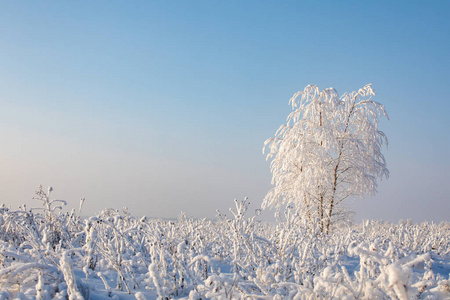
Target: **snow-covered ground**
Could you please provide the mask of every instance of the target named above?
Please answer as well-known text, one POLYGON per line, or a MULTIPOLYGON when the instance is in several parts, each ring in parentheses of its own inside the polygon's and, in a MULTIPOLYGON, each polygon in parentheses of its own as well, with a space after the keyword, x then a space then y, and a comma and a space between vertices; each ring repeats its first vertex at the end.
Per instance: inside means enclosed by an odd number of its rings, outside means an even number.
POLYGON ((73 213, 62 213, 44 193, 44 210, 11 210, 5 207, 0 209, 0 299, 236 299, 450 299, 450 223, 431 223, 413 224, 407 221, 394 224, 372 221, 335 228, 331 234, 325 235, 311 229, 292 209, 288 209, 275 223, 258 222, 258 215, 248 212, 248 201, 237 201, 228 216, 219 213, 214 220, 188 218, 184 213, 175 221, 151 220, 133 217, 125 210, 108 209, 95 216, 83 219, 73 213))

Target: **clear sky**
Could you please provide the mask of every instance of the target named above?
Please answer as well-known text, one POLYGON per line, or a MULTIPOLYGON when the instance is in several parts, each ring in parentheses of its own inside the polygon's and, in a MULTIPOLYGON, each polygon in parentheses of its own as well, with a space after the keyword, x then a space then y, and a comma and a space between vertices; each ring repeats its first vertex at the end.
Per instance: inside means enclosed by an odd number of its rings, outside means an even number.
POLYGON ((25 202, 29 207, 40 205, 32 199, 38 184, 54 186, 54 196, 68 201, 70 208, 77 207, 79 198, 85 197, 84 214, 93 214, 106 207, 121 208, 126 205, 132 214, 159 217, 177 217, 181 210, 194 217, 214 217, 216 208, 224 211, 233 205, 233 198, 242 199, 247 195, 256 208, 271 186, 269 165, 261 151, 264 141, 272 136, 290 112, 289 97, 309 84, 316 84, 322 89, 332 86, 341 93, 353 91, 371 82, 377 94, 375 99, 386 106, 391 119, 380 124, 389 139, 389 147, 385 152, 391 174, 390 179, 379 182, 379 195, 369 199, 357 200, 351 205, 357 213, 355 220, 371 218, 396 222, 400 219, 450 221, 450 132, 449 104, 450 70, 450 1, 165 1, 1 1, 0 9, 0 201, 13 208, 25 202))

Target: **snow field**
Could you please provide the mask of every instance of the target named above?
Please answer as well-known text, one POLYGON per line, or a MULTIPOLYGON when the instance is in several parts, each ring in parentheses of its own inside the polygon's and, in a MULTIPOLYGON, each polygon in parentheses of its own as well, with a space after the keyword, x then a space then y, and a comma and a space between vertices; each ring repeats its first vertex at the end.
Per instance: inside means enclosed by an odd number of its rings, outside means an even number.
POLYGON ((336 228, 330 235, 321 234, 319 229, 313 231, 293 208, 289 208, 279 215, 276 223, 259 222, 257 214, 248 213, 248 200, 236 201, 228 216, 219 212, 215 220, 193 219, 182 213, 176 221, 151 220, 132 216, 125 210, 106 209, 97 215, 84 219, 72 212, 66 213, 54 208, 46 193, 48 203, 44 202, 44 210, 28 210, 23 207, 15 212, 3 206, 0 210, 0 299, 261 299, 449 299, 450 245, 450 223, 431 223, 413 224, 407 221, 394 225, 387 223, 371 221, 336 228))

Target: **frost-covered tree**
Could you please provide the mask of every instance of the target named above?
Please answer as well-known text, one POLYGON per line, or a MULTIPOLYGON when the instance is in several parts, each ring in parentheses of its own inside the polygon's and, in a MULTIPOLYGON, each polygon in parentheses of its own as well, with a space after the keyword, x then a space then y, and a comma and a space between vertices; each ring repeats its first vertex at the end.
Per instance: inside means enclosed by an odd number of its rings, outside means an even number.
POLYGON ((268 148, 267 160, 271 159, 272 182, 274 186, 266 196, 263 202, 263 208, 293 204, 299 209, 312 226, 318 226, 322 232, 329 232, 330 226, 343 217, 347 211, 342 205, 344 199, 357 196, 362 197, 375 193, 377 188, 377 180, 389 175, 385 159, 381 151, 383 144, 387 144, 387 139, 384 133, 378 129, 379 118, 388 116, 383 105, 372 100, 375 94, 370 84, 359 90, 339 96, 335 88, 329 88, 322 91, 315 85, 309 85, 302 91, 297 92, 290 100, 292 111, 287 118, 287 122, 280 127, 273 138, 266 140, 263 151, 268 148))

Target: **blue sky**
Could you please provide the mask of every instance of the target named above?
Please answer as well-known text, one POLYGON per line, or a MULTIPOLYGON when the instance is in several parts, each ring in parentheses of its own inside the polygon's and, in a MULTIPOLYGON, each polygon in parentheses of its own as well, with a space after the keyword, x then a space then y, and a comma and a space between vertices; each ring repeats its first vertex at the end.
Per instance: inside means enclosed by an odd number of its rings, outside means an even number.
POLYGON ((132 213, 158 217, 176 217, 182 210, 195 217, 213 217, 217 208, 224 211, 233 204, 232 199, 247 196, 256 208, 270 187, 270 169, 261 152, 263 142, 274 134, 290 111, 288 99, 309 84, 316 84, 322 89, 332 86, 342 93, 352 91, 372 82, 377 94, 375 99, 386 106, 391 120, 381 122, 381 128, 389 137, 389 148, 384 152, 392 175, 379 183, 379 195, 350 204, 358 212, 355 219, 368 218, 396 221, 402 219, 448 221, 449 201, 450 106, 447 89, 450 85, 449 1, 211 1, 67 1, 1 2, 0 9, 0 163, 0 197, 2 202, 14 207, 20 204, 39 205, 31 199, 38 184, 54 186, 54 195, 68 201, 70 207, 77 207, 79 198, 85 197, 85 214, 92 214, 106 207, 128 207, 132 213))

